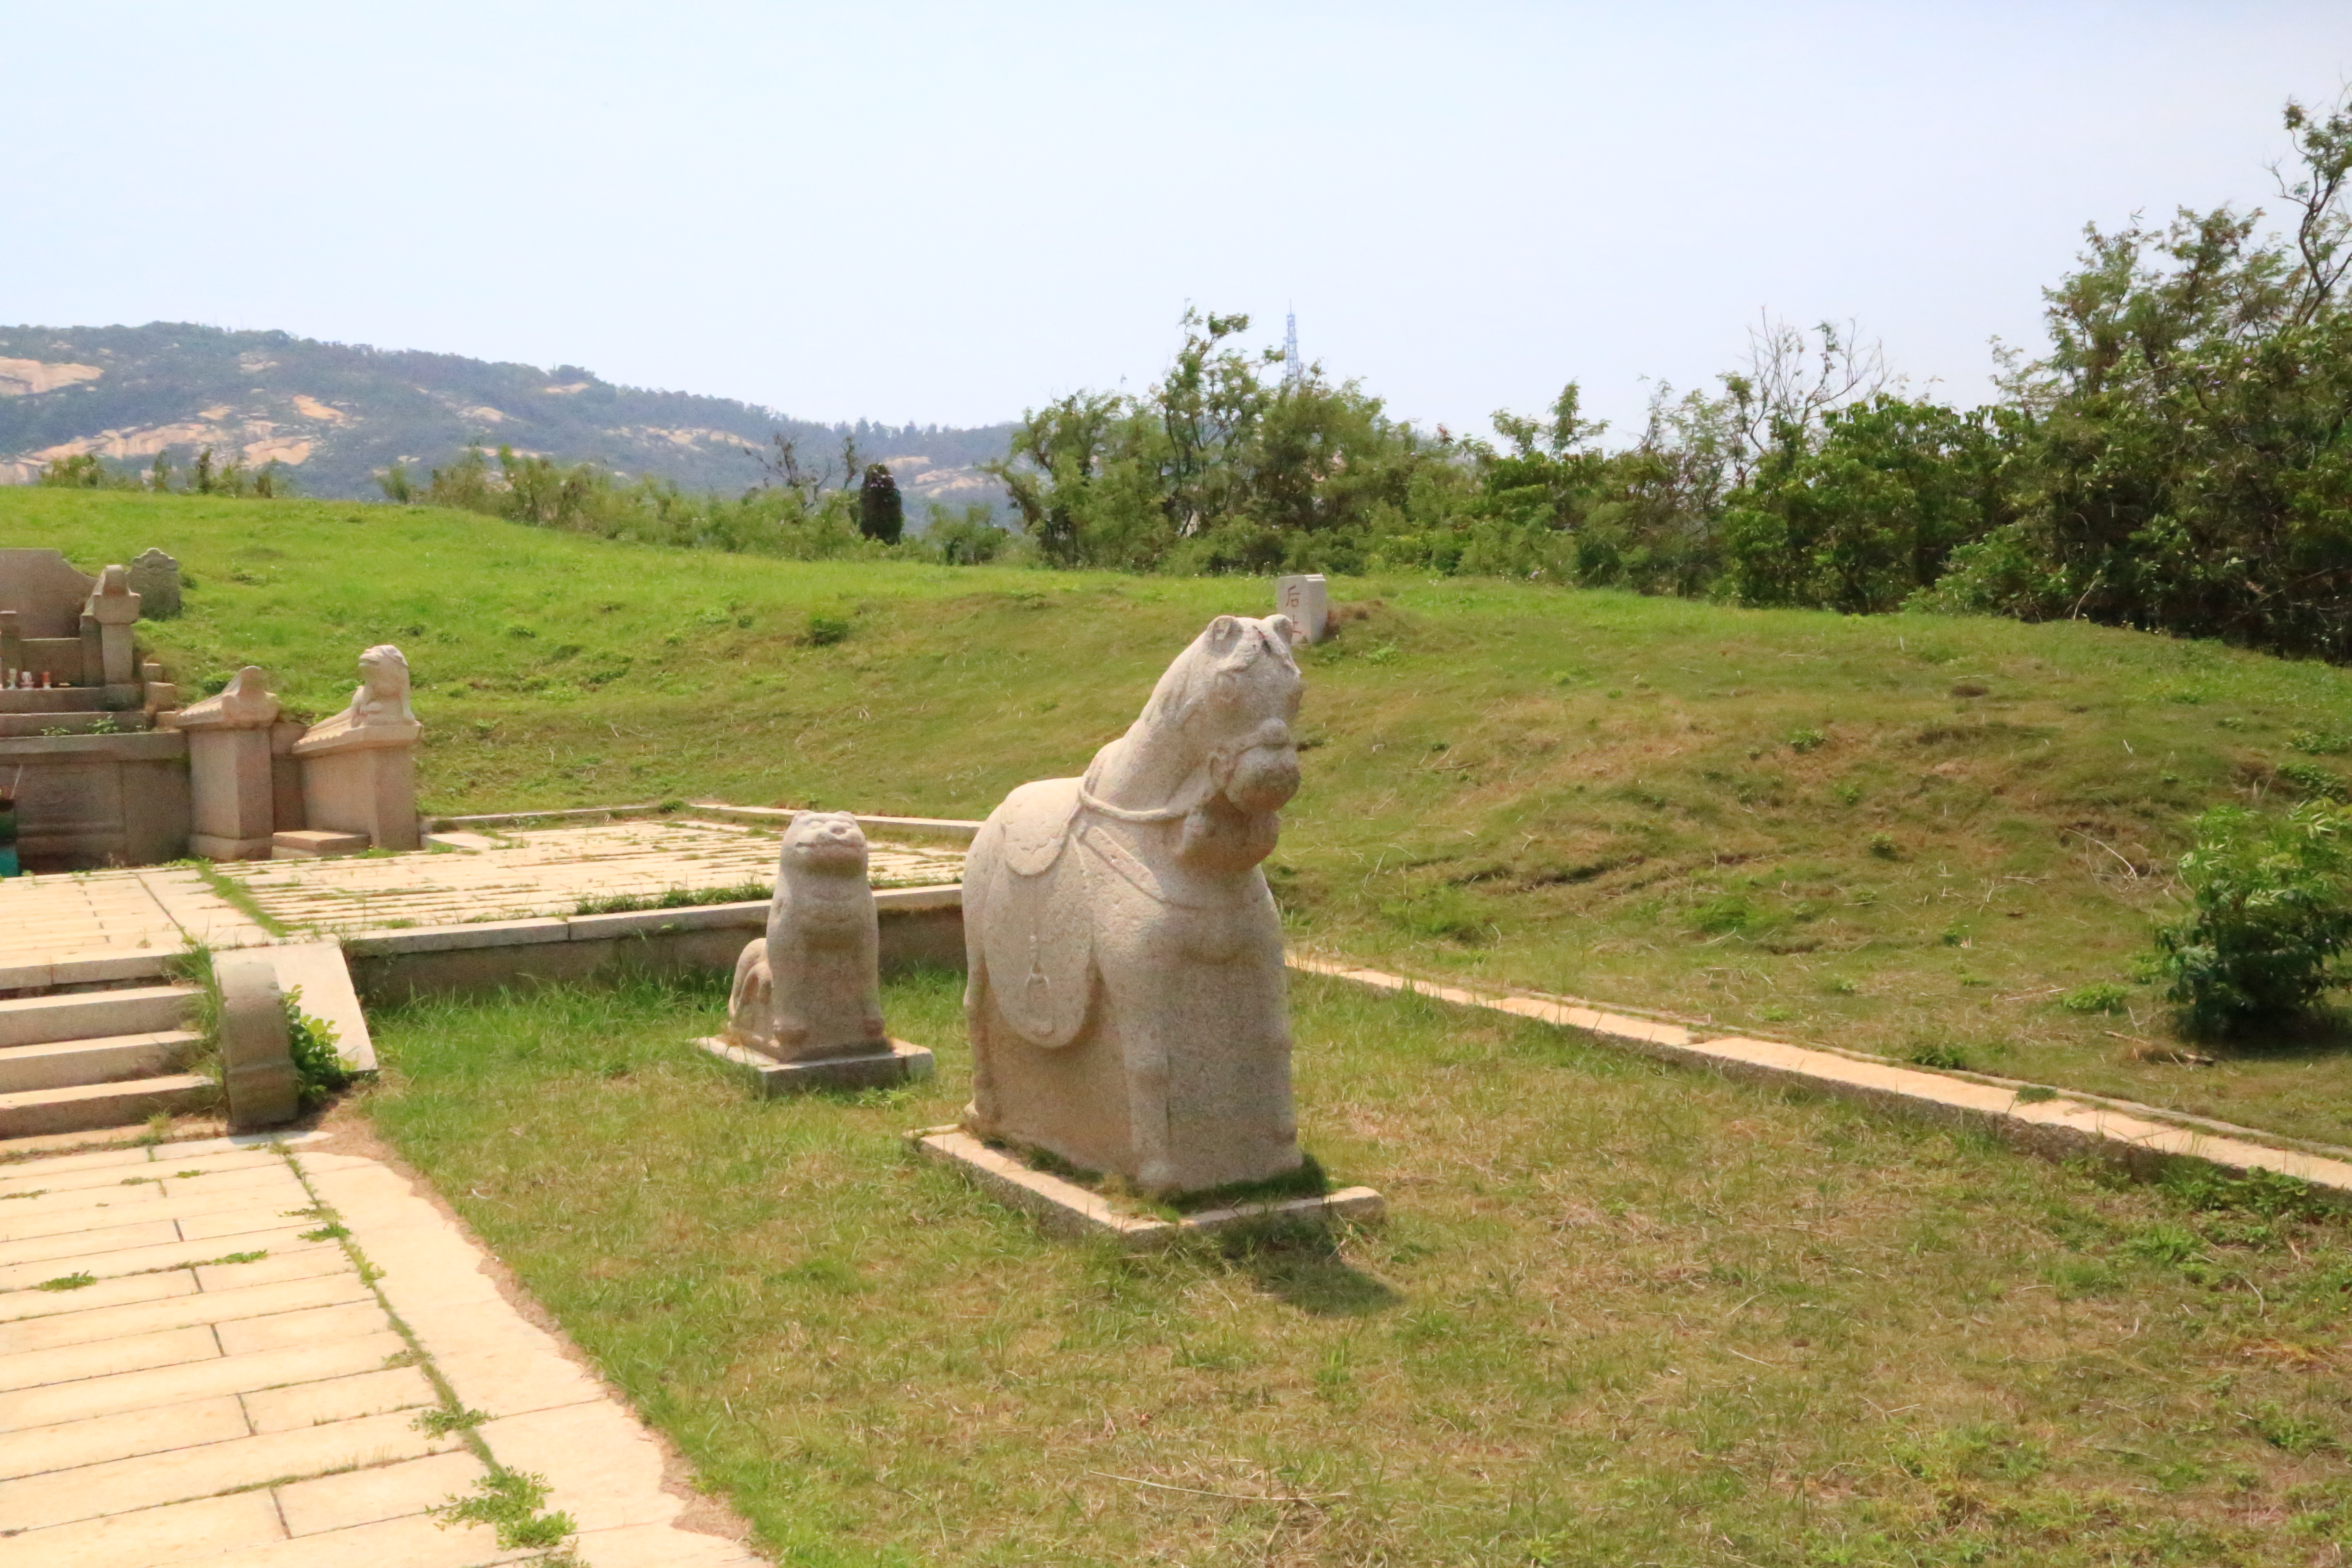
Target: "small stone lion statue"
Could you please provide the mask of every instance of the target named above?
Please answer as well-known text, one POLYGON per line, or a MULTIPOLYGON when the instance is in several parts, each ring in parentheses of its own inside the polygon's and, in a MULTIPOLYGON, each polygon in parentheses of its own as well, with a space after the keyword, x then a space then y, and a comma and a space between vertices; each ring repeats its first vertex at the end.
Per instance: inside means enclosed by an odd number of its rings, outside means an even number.
POLYGON ((863 832, 850 814, 803 811, 794 815, 782 837, 777 884, 764 936, 747 944, 737 963, 726 1042, 788 1063, 888 1051, 878 984, 878 919, 869 881, 867 847, 863 832))

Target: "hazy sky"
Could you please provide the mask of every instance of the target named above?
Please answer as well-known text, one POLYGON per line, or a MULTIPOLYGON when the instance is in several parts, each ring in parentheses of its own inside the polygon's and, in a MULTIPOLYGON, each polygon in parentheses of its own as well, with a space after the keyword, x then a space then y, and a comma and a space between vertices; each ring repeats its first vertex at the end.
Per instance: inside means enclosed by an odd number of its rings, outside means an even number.
POLYGON ((613 381, 742 397, 806 417, 983 423, 1079 387, 1148 384, 1166 362, 1184 304, 1249 312, 1269 343, 1294 306, 1306 351, 1419 421, 1477 424, 1496 405, 1534 410, 1574 376, 1599 414, 1637 421, 1652 376, 1690 386, 1734 362, 1759 310, 1801 321, 1855 317, 1897 366, 1958 402, 1982 395, 1990 335, 2038 343, 2040 289, 2070 264, 2084 223, 2267 195, 2284 99, 2332 100, 2352 73, 2352 3, 1423 5, 72 5, 0 0, 0 135, 7 148, 0 320, 59 325, 178 320, 593 370, 613 381))

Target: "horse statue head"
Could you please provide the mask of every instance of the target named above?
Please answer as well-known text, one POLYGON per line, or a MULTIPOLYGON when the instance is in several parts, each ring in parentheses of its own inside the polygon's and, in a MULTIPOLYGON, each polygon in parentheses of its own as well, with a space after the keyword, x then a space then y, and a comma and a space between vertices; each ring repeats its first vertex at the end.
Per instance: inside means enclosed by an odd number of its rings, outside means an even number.
POLYGON ((1099 751, 1081 783, 1080 804, 1104 816, 1129 823, 1183 822, 1177 857, 1198 870, 1238 871, 1255 866, 1272 850, 1278 826, 1275 814, 1296 794, 1301 781, 1293 727, 1304 686, 1292 649, 1290 619, 1279 615, 1261 619, 1220 615, 1167 668, 1129 731, 1099 751))

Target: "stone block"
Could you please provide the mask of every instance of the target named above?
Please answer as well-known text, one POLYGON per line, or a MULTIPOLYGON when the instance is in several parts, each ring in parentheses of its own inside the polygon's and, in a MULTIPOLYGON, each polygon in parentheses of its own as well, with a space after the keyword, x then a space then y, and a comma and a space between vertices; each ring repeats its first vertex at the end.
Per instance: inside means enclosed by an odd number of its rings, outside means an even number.
POLYGON ((1370 1225, 1385 1218, 1385 1200, 1369 1187, 1347 1187, 1329 1194, 1232 1205, 1191 1213, 1174 1220, 1124 1213, 1101 1195, 1076 1183, 1035 1169, 1004 1150, 992 1147, 954 1126, 922 1131, 909 1135, 920 1154, 958 1173, 995 1199, 1034 1216, 1049 1234, 1073 1238, 1108 1237, 1130 1252, 1159 1248, 1186 1235, 1208 1235, 1262 1226, 1296 1224, 1326 1224, 1336 1218, 1370 1225))
POLYGON ((189 852, 194 858, 215 861, 264 860, 273 858, 273 846, 271 837, 237 838, 192 833, 188 839, 189 852))
POLYGON ((329 858, 359 854, 372 847, 369 836, 363 833, 320 829, 278 830, 272 837, 270 858, 277 859, 329 858))
POLYGON ((858 1089, 890 1087, 931 1077, 936 1061, 930 1049, 892 1039, 885 1051, 785 1063, 714 1037, 697 1039, 698 1047, 748 1076, 757 1093, 766 1098, 828 1089, 858 1089))
POLYGON ((219 1032, 224 1086, 228 1102, 230 1126, 237 1131, 291 1121, 299 1111, 299 1077, 290 1058, 289 1029, 275 964, 267 950, 229 952, 215 958, 214 969, 220 997, 219 1032))

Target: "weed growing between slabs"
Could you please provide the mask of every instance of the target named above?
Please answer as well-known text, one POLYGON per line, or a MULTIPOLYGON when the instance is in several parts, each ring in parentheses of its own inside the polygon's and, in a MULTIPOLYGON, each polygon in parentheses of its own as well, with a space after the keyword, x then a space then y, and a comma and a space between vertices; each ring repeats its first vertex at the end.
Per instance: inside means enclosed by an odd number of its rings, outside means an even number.
POLYGON ((2309 1563, 2352 1543, 2352 1404, 2343 1393, 2352 1232, 2281 1182, 2134 1186, 1821 1101, 1665 1068, 1535 1026, 1302 977, 1294 984, 1302 1129, 1331 1176, 1389 1194, 1391 1222, 1337 1237, 1136 1258, 1056 1241, 903 1149, 902 1131, 953 1119, 968 1088, 955 975, 929 974, 887 987, 891 1032, 940 1052, 933 1083, 856 1095, 754 1101, 689 1044, 723 1013, 722 984, 551 988, 480 1005, 413 1005, 377 1020, 385 1081, 360 1103, 781 1558, 793 1563, 1445 1563, 1513 1564, 2309 1563))

